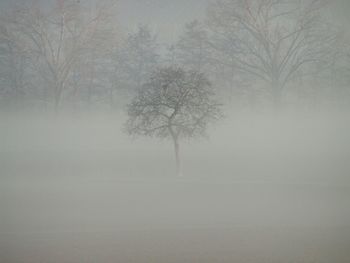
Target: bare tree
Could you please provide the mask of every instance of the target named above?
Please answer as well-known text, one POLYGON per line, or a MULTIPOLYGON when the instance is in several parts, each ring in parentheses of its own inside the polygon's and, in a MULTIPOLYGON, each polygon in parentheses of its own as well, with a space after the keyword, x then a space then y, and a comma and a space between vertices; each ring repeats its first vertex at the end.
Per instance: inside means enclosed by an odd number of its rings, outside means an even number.
POLYGON ((16 34, 25 47, 26 53, 30 55, 35 68, 45 81, 46 85, 52 88, 51 92, 54 102, 55 109, 57 110, 64 94, 67 90, 67 84, 72 75, 77 64, 86 54, 91 53, 95 46, 101 43, 97 37, 100 24, 108 17, 105 11, 111 8, 112 2, 108 5, 100 5, 92 12, 82 5, 79 1, 67 0, 56 0, 53 8, 44 8, 32 3, 27 6, 17 7, 10 22, 16 34))
POLYGON ((176 61, 187 68, 201 72, 204 72, 210 62, 208 58, 209 57, 208 42, 208 36, 206 31, 203 25, 199 21, 195 20, 186 25, 176 44, 173 48, 175 53, 176 61))
POLYGON ((214 95, 211 89, 211 85, 207 78, 202 74, 195 71, 186 71, 180 68, 172 67, 167 67, 155 72, 148 83, 146 83, 136 96, 128 107, 128 114, 129 118, 126 125, 128 133, 132 135, 136 135, 153 136, 163 138, 169 138, 173 141, 175 153, 177 174, 181 176, 181 170, 179 142, 181 138, 189 138, 204 135, 209 122, 217 119, 221 116, 220 105, 213 97, 214 95))
POLYGON ((121 46, 116 50, 114 58, 115 63, 116 83, 129 89, 128 92, 131 94, 141 87, 143 83, 147 80, 158 65, 159 61, 159 46, 157 38, 157 35, 152 33, 148 26, 139 26, 136 32, 129 34, 121 46))
POLYGON ((97 20, 94 24, 88 43, 84 47, 82 54, 76 64, 73 75, 75 75, 71 82, 77 81, 76 88, 72 91, 74 96, 87 104, 88 107, 95 106, 102 103, 108 103, 112 108, 114 104, 114 87, 111 77, 114 73, 113 71, 115 62, 112 58, 116 46, 120 43, 119 34, 119 28, 114 19, 115 18, 113 1, 100 1, 99 4, 87 19, 95 17, 97 20))
POLYGON ((25 54, 22 51, 15 36, 11 33, 11 29, 3 18, 0 21, 0 96, 5 100, 12 102, 23 95, 24 91, 24 68, 26 60, 25 54))
POLYGON ((322 63, 326 64, 335 35, 330 33, 332 28, 320 18, 321 1, 317 0, 296 1, 274 0, 220 0, 211 4, 208 14, 208 23, 212 33, 211 45, 218 55, 217 63, 224 64, 242 73, 247 74, 255 79, 262 80, 268 83, 269 91, 273 97, 276 105, 280 104, 283 90, 296 74, 301 72, 305 73, 307 68, 316 63, 322 63))

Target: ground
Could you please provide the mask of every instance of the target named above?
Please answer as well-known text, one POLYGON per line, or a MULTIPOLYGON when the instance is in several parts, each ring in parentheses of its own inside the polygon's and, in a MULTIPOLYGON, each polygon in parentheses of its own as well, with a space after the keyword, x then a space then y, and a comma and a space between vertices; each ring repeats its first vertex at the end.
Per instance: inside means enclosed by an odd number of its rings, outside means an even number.
POLYGON ((337 118, 316 117, 285 121, 264 117, 234 116, 210 131, 210 139, 184 143, 182 148, 184 167, 184 177, 176 178, 171 142, 148 139, 130 139, 121 132, 123 116, 104 115, 59 117, 54 120, 47 117, 2 117, 0 133, 2 138, 0 152, 0 262, 11 263, 65 262, 69 263, 92 262, 254 262, 343 263, 350 262, 350 210, 349 205, 350 197, 347 128, 344 116, 337 118))

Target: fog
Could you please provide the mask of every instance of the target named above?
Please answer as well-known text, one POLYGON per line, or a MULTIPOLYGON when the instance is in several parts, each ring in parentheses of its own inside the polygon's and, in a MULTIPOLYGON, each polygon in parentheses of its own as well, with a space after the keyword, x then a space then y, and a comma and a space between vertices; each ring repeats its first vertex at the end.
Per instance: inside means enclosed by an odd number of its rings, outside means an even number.
POLYGON ((350 10, 347 1, 261 1, 227 0, 210 1, 112 0, 90 1, 57 0, 53 1, 1 1, 0 30, 0 263, 160 262, 343 263, 350 262, 350 110, 350 55, 347 10, 350 10))

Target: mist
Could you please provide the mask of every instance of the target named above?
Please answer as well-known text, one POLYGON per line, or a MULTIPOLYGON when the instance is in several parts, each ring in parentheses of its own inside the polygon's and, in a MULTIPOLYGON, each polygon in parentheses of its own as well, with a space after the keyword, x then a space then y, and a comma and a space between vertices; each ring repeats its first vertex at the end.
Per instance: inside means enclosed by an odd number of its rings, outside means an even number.
POLYGON ((45 1, 3 1, 0 7, 0 263, 68 262, 248 262, 343 263, 350 262, 350 136, 350 37, 347 1, 220 0, 216 1, 124 0, 79 1, 67 0, 45 1))

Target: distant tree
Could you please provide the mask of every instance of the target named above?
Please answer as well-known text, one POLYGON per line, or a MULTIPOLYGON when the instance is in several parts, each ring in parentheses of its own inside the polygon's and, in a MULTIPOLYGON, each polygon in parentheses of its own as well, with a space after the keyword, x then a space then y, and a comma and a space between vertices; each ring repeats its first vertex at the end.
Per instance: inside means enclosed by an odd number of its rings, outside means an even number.
POLYGON ((208 12, 208 23, 211 34, 211 45, 216 54, 215 58, 216 63, 223 64, 242 74, 247 75, 252 79, 261 80, 267 83, 268 90, 277 106, 281 104, 281 96, 287 84, 291 82, 298 73, 305 73, 316 64, 327 65, 330 53, 330 48, 334 42, 335 36, 332 32, 332 27, 321 18, 321 1, 317 0, 294 1, 274 0, 219 0, 212 3, 208 12))
POLYGON ((73 0, 56 0, 50 5, 44 7, 32 1, 27 5, 19 6, 15 7, 13 14, 7 21, 11 28, 12 35, 16 36, 16 40, 30 59, 32 64, 32 71, 36 71, 38 75, 42 78, 45 87, 50 88, 44 92, 50 94, 53 100, 55 109, 58 109, 65 93, 67 94, 70 82, 76 70, 77 65, 81 63, 89 54, 96 53, 96 48, 102 48, 101 42, 106 40, 101 37, 102 24, 107 26, 109 17, 109 12, 114 5, 113 1, 104 0, 99 3, 94 10, 87 10, 79 1, 73 0))
MULTIPOLYGON (((118 24, 116 24, 114 20, 115 16, 113 6, 114 8, 113 0, 97 2, 100 4, 97 9, 103 19, 97 18, 98 20, 92 29, 93 31, 91 35, 89 43, 84 48, 84 52, 75 66, 72 81, 77 80, 77 88, 75 96, 79 99, 86 103, 88 107, 94 105, 106 103, 113 107, 115 106, 114 95, 114 84, 112 78, 114 75, 114 64, 113 55, 115 50, 115 46, 119 45, 121 41, 120 37, 118 24)), ((74 83, 70 85, 74 87, 74 83)))
POLYGON ((3 101, 2 102, 3 105, 6 102, 13 102, 20 97, 22 97, 25 92, 24 83, 24 70, 26 62, 26 57, 17 40, 15 35, 11 33, 11 28, 8 24, 4 18, 0 20, 0 97, 3 101))
POLYGON ((131 94, 141 87, 143 83, 147 80, 158 65, 160 56, 158 53, 159 51, 159 46, 157 38, 157 35, 153 34, 148 26, 139 26, 136 32, 128 35, 127 37, 120 47, 116 50, 114 58, 115 76, 115 84, 127 88, 129 93, 131 94))
POLYGON ((132 135, 152 136, 162 138, 170 138, 174 144, 177 174, 181 176, 181 168, 179 146, 180 139, 185 138, 190 138, 204 135, 209 122, 216 120, 221 117, 220 105, 214 98, 214 94, 211 88, 211 84, 203 74, 195 71, 186 71, 180 68, 174 67, 166 67, 156 71, 148 82, 139 91, 128 107, 128 114, 129 118, 126 124, 127 132, 132 135))
POLYGON ((173 47, 174 50, 175 62, 189 69, 195 70, 203 73, 210 62, 208 58, 209 56, 208 35, 203 25, 199 21, 195 20, 185 25, 183 32, 179 37, 179 39, 173 47))
POLYGON ((334 52, 333 57, 329 60, 330 66, 327 70, 319 72, 320 73, 314 75, 313 82, 320 89, 324 92, 321 94, 322 98, 326 100, 326 103, 335 103, 339 106, 344 106, 349 104, 350 94, 350 85, 349 87, 350 79, 350 43, 346 38, 342 38, 334 47, 337 52, 334 52))

